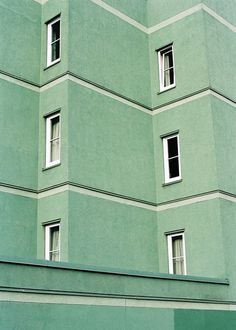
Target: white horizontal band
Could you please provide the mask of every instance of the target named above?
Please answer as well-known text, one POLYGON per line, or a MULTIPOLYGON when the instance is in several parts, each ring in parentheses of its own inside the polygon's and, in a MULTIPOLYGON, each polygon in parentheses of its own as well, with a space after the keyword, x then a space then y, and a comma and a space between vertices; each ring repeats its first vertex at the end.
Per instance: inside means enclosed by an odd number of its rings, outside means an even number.
POLYGON ((236 311, 236 306, 232 304, 217 303, 191 302, 167 301, 155 300, 133 299, 101 297, 88 297, 82 296, 45 294, 13 292, 5 292, 1 291, 0 294, 0 301, 14 302, 31 303, 55 304, 72 305, 106 306, 121 307, 149 308, 181 309, 213 310, 236 311))

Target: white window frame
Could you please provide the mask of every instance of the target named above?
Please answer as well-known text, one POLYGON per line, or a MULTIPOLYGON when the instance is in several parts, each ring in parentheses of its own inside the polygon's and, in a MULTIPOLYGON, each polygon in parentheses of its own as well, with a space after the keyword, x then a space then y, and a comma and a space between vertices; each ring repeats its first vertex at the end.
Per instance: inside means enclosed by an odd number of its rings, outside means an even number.
POLYGON ((47 24, 47 66, 50 66, 60 61, 61 59, 61 20, 59 15, 58 17, 57 17, 48 23, 47 24), (59 58, 58 58, 53 61, 52 60, 52 25, 58 22, 59 20, 60 26, 60 35, 58 39, 53 42, 59 41, 59 58))
POLYGON ((158 54, 159 72, 160 90, 161 92, 172 88, 176 86, 175 73, 175 65, 174 56, 173 45, 169 45, 165 47, 159 50, 158 49, 158 54), (164 55, 170 51, 172 52, 173 66, 173 74, 174 80, 173 78, 173 83, 167 86, 164 86, 164 55))
POLYGON ((56 222, 52 224, 45 225, 45 259, 51 261, 50 256, 50 252, 51 234, 51 228, 58 227, 59 229, 59 254, 58 261, 60 261, 60 222, 56 222))
POLYGON ((169 183, 181 180, 181 170, 180 151, 180 147, 179 138, 179 134, 177 133, 178 134, 174 134, 163 137, 163 149, 164 163, 164 167, 165 183, 169 183), (169 161, 170 158, 168 156, 168 140, 174 138, 177 137, 177 143, 178 151, 178 155, 174 157, 178 157, 179 175, 175 177, 171 178, 170 179, 169 161))
POLYGON ((183 263, 184 273, 181 275, 185 275, 187 274, 186 265, 186 260, 185 243, 185 237, 184 232, 178 232, 171 234, 167 234, 167 238, 168 254, 168 258, 169 272, 170 274, 174 274, 173 261, 173 238, 178 236, 182 236, 183 252, 183 263))
POLYGON ((58 112, 46 117, 46 168, 56 165, 60 164, 61 142, 61 119, 60 112, 58 112), (59 142, 59 158, 56 160, 52 161, 51 158, 51 136, 52 124, 52 120, 57 117, 59 117, 59 138, 58 136, 59 142))

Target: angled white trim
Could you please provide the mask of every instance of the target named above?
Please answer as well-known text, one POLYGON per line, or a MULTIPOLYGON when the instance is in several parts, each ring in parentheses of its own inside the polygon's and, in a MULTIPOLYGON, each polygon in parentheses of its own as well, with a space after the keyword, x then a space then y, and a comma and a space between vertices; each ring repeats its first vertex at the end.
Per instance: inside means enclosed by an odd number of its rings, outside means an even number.
POLYGON ((125 104, 131 107, 135 108, 144 112, 148 114, 151 114, 151 111, 146 109, 146 108, 139 105, 126 99, 114 94, 99 87, 95 86, 90 83, 84 81, 78 78, 71 75, 68 75, 68 79, 82 86, 87 88, 104 95, 109 97, 120 102, 125 104))
POLYGON ((49 190, 48 190, 38 193, 37 198, 40 199, 55 195, 61 193, 65 193, 63 192, 69 191, 69 186, 70 185, 66 184, 59 187, 56 187, 49 190))
POLYGON ((13 83, 19 86, 29 89, 33 91, 38 92, 40 91, 40 88, 36 86, 33 85, 33 84, 26 82, 23 81, 13 77, 11 77, 5 74, 1 73, 0 74, 0 79, 4 80, 8 82, 13 83))
POLYGON ((118 17, 124 21, 135 27, 143 32, 148 33, 148 28, 141 24, 135 20, 131 18, 125 14, 109 5, 103 1, 101 0, 90 0, 90 1, 99 6, 118 17))
POLYGON ((232 304, 217 303, 191 302, 183 302, 171 300, 165 301, 157 300, 133 299, 106 297, 91 297, 70 295, 56 294, 57 295, 49 294, 43 294, 19 292, 10 292, 0 291, 0 301, 16 302, 29 303, 41 303, 48 304, 79 305, 102 306, 124 307, 147 308, 154 308, 177 309, 186 309, 209 310, 236 311, 236 305, 232 304))
POLYGON ((197 12, 202 9, 202 5, 200 4, 197 5, 182 12, 181 12, 178 14, 165 20, 158 24, 152 27, 148 28, 148 34, 154 33, 155 32, 163 28, 176 22, 180 20, 197 12))
POLYGON ((205 11, 214 18, 231 30, 231 31, 236 32, 236 27, 221 16, 219 15, 214 11, 208 7, 204 4, 202 4, 202 9, 205 11))
POLYGON ((193 101, 203 97, 206 96, 211 95, 210 90, 206 90, 208 91, 200 92, 199 93, 185 98, 179 101, 177 101, 165 106, 163 106, 153 111, 152 114, 155 115, 157 114, 165 111, 176 107, 193 101))
POLYGON ((69 80, 69 74, 67 74, 63 75, 63 76, 56 79, 48 83, 47 83, 41 87, 40 87, 39 91, 42 92, 43 92, 63 82, 69 80))
POLYGON ((30 192, 23 190, 15 188, 3 186, 0 185, 0 192, 12 194, 30 198, 37 199, 37 194, 33 192, 30 192))
POLYGON ((210 93, 211 95, 226 103, 227 103, 232 106, 235 107, 236 107, 236 103, 219 94, 211 90, 210 93))

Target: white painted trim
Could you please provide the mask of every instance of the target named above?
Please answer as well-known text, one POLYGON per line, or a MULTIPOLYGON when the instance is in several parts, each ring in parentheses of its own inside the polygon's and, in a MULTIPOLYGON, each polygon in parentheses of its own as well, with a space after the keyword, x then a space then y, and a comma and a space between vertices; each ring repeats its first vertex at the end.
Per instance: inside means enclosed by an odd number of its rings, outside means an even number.
POLYGON ((9 82, 22 87, 26 88, 35 92, 40 92, 40 88, 30 83, 22 81, 16 78, 11 77, 2 73, 0 73, 0 79, 4 80, 5 81, 9 82))
POLYGON ((58 164, 60 164, 60 158, 61 140, 61 119, 60 112, 57 112, 47 117, 46 118, 46 143, 45 150, 46 152, 45 167, 48 168, 58 164), (52 121, 53 119, 58 117, 59 119, 59 135, 57 138, 59 142, 58 145, 59 150, 58 153, 58 159, 57 159, 53 161, 51 159, 51 149, 52 151, 51 142, 52 123, 52 121))
POLYGON ((0 185, 0 192, 16 195, 23 197, 32 198, 32 199, 36 199, 38 198, 36 193, 32 192, 30 192, 23 190, 15 188, 14 188, 3 186, 0 185))
POLYGON ((59 62, 60 62, 61 56, 61 20, 60 16, 54 19, 47 24, 47 66, 50 66, 59 62), (60 31, 59 38, 56 40, 59 41, 59 57, 53 61, 52 60, 52 26, 59 21, 60 31))
POLYGON ((45 259, 47 260, 51 260, 50 257, 50 253, 51 235, 51 228, 56 227, 58 227, 59 235, 58 239, 59 243, 59 249, 58 247, 59 253, 59 260, 57 261, 60 261, 60 222, 56 222, 48 225, 45 225, 45 259))
POLYGON ((148 28, 138 22, 125 14, 109 5, 103 1, 101 0, 90 0, 90 1, 104 9, 109 12, 118 17, 124 21, 135 27, 143 32, 148 33, 148 28))
POLYGON ((178 181, 181 179, 181 170, 180 151, 179 134, 170 134, 172 135, 165 136, 163 139, 163 153, 164 167, 164 171, 165 183, 168 183, 178 181), (168 140, 172 139, 173 138, 177 138, 177 143, 178 153, 176 157, 178 158, 178 163, 179 175, 175 177, 171 178, 170 177, 169 158, 168 153, 169 155, 168 144, 168 140))
POLYGON ((173 261, 173 238, 179 236, 183 237, 182 238, 182 242, 183 256, 184 273, 181 275, 185 275, 187 274, 186 267, 186 260, 185 243, 185 236, 183 231, 181 232, 180 232, 172 234, 168 234, 167 237, 168 258, 169 272, 170 274, 174 274, 173 261))
POLYGON ((215 92, 210 90, 210 95, 211 95, 226 103, 227 103, 232 106, 235 107, 236 107, 236 103, 235 103, 223 96, 215 92))
POLYGON ((93 297, 79 296, 56 294, 58 295, 50 294, 43 294, 19 292, 10 292, 0 291, 0 301, 14 302, 31 303, 57 304, 68 305, 78 305, 101 306, 126 307, 145 308, 154 308, 177 309, 190 309, 203 310, 236 311, 236 305, 232 304, 217 303, 191 302, 177 301, 171 300, 165 301, 157 300, 134 299, 101 297, 93 297))
POLYGON ((176 86, 175 70, 175 66, 174 55, 173 45, 170 45, 158 50, 158 58, 159 74, 159 78, 160 92, 165 91, 176 86), (164 86, 164 82, 165 78, 164 76, 165 72, 164 66, 165 68, 165 55, 168 50, 172 49, 170 50, 172 51, 168 51, 172 53, 173 69, 173 73, 174 79, 173 83, 166 86, 164 86))
POLYGON ((202 2, 202 9, 218 21, 222 24, 226 26, 225 27, 229 28, 231 31, 236 32, 236 27, 221 16, 219 15, 214 11, 208 7, 204 4, 202 2))

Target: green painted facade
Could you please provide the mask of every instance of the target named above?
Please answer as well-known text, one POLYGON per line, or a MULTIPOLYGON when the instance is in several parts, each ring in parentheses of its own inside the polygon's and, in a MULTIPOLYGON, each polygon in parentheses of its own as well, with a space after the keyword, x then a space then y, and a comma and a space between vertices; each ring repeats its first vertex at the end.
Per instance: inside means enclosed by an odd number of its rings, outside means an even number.
POLYGON ((234 330, 236 326, 236 282, 235 278, 236 196, 235 170, 236 166, 235 95, 236 84, 235 61, 236 0, 166 0, 0 0, 0 222, 0 329, 33 329, 130 330, 234 330), (182 178, 179 183, 165 184, 164 173, 163 136, 179 131, 182 178), (50 168, 45 167, 46 141, 45 117, 59 110, 61 117, 61 147, 60 164, 50 168), (185 236, 187 275, 169 275, 166 233, 184 230, 185 236), (173 43, 176 84, 174 88, 161 92, 157 50, 173 43), (61 23, 61 61, 47 68, 47 23, 59 14, 61 23), (45 261, 45 224, 60 220, 60 262, 45 261))

